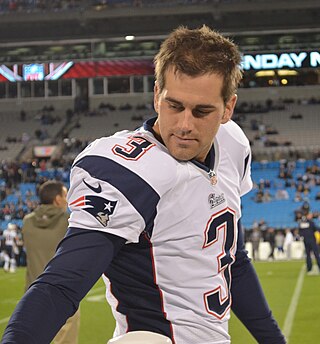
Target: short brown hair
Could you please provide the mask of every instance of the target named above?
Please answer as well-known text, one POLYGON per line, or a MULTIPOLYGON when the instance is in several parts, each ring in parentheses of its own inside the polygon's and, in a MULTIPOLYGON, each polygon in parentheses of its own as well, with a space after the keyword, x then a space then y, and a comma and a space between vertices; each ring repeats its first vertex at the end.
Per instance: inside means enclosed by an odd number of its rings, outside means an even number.
POLYGON ((40 186, 39 191, 40 204, 53 204, 54 201, 57 195, 62 195, 63 193, 64 184, 61 182, 54 180, 49 180, 44 183, 40 186))
POLYGON ((225 103, 236 93, 238 85, 242 77, 241 62, 241 55, 238 48, 232 41, 204 25, 200 28, 191 30, 185 27, 181 26, 174 30, 162 44, 158 54, 154 57, 155 69, 155 76, 160 92, 164 89, 165 83, 165 72, 172 67, 175 73, 182 73, 191 76, 198 76, 210 73, 217 73, 223 77, 224 81, 221 95, 225 103))

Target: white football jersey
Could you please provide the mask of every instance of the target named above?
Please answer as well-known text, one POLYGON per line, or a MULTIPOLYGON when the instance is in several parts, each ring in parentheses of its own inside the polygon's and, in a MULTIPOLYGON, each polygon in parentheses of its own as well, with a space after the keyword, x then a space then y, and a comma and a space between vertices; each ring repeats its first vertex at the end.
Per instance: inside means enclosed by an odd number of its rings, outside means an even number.
POLYGON ((71 172, 71 183, 68 195, 69 206, 72 211, 69 222, 71 227, 102 231, 122 237, 127 241, 106 271, 104 277, 107 287, 107 297, 116 320, 115 336, 134 330, 142 330, 158 332, 170 337, 175 344, 223 344, 230 343, 228 332, 228 322, 231 304, 230 286, 231 282, 231 266, 235 259, 237 240, 237 223, 240 217, 240 196, 251 189, 250 168, 250 151, 248 141, 238 126, 231 121, 220 128, 212 150, 212 167, 216 173, 217 180, 212 182, 208 169, 196 162, 181 162, 172 157, 164 145, 157 141, 150 130, 152 123, 133 132, 121 131, 110 137, 98 139, 88 146, 76 159, 71 172))
POLYGON ((7 229, 3 231, 4 243, 7 246, 15 246, 15 242, 17 235, 17 234, 16 230, 11 230, 7 229))

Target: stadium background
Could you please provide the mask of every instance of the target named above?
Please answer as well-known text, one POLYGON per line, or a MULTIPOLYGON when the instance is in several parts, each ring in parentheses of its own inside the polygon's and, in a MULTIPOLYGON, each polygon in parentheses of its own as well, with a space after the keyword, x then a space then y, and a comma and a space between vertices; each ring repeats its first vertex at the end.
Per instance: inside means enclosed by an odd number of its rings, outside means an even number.
MULTIPOLYGON (((233 0, 106 0, 102 1, 62 0, 49 1, 39 0, 2 0, 0 4, 0 120, 2 132, 0 139, 0 156, 1 166, 0 185, 1 196, 0 229, 5 229, 10 221, 21 227, 22 217, 37 205, 37 186, 48 178, 58 178, 68 183, 70 165, 75 156, 93 139, 124 129, 133 129, 152 114, 153 68, 152 59, 162 41, 171 30, 179 25, 185 25, 191 28, 205 24, 234 39, 244 55, 244 78, 238 93, 239 97, 234 119, 243 129, 251 141, 253 154, 252 173, 255 187, 243 200, 243 223, 248 241, 253 227, 258 226, 266 240, 267 228, 271 227, 281 234, 288 227, 294 232, 299 218, 306 207, 314 214, 315 221, 319 224, 320 204, 320 115, 320 1, 272 0, 267 1, 233 0)), ((296 258, 304 257, 300 245, 297 249, 296 258)), ((269 247, 265 241, 265 258, 269 247)))

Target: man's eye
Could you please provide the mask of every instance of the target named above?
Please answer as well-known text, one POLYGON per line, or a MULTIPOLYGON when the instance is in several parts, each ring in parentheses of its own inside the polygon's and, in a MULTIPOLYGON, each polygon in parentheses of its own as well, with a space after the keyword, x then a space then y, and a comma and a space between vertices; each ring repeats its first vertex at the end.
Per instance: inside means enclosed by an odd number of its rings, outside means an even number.
POLYGON ((184 108, 179 105, 173 104, 169 104, 169 108, 179 111, 182 111, 183 109, 184 108))
POLYGON ((210 112, 207 111, 195 110, 194 109, 193 114, 195 117, 203 117, 209 114, 210 112))

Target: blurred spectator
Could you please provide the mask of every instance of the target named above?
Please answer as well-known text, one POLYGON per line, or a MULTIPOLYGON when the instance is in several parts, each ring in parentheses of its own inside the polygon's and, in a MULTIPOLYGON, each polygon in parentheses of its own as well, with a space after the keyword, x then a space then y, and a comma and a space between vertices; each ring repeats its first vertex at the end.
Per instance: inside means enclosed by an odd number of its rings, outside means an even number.
POLYGON ((250 237, 250 241, 252 244, 252 254, 253 260, 259 260, 259 248, 261 239, 261 235, 259 227, 256 227, 255 229, 254 227, 250 237))
POLYGON ((258 190, 254 198, 255 202, 260 203, 262 203, 264 198, 262 197, 264 197, 264 193, 263 190, 258 190))
POLYGON ((265 190, 264 194, 263 195, 263 202, 270 202, 272 199, 272 197, 269 190, 265 190))
POLYGON ((269 242, 270 248, 270 252, 268 258, 270 260, 274 260, 274 256, 275 242, 275 229, 271 227, 267 229, 266 237, 266 241, 269 242))
POLYGON ((312 215, 310 212, 307 216, 304 215, 299 223, 299 234, 303 237, 305 248, 306 260, 307 270, 307 274, 313 274, 312 269, 312 262, 311 253, 313 252, 315 258, 318 266, 318 275, 320 272, 320 259, 319 250, 316 242, 315 235, 314 235, 316 231, 319 231, 312 219, 312 215))
POLYGON ((266 221, 262 218, 263 219, 260 219, 259 223, 259 227, 260 231, 266 231, 267 229, 267 225, 266 221))
POLYGON ((295 194, 294 198, 294 202, 301 202, 302 201, 302 197, 300 192, 298 190, 295 194))
POLYGON ((289 199, 289 195, 287 190, 285 189, 279 189, 276 191, 275 198, 277 200, 287 200, 289 199))

